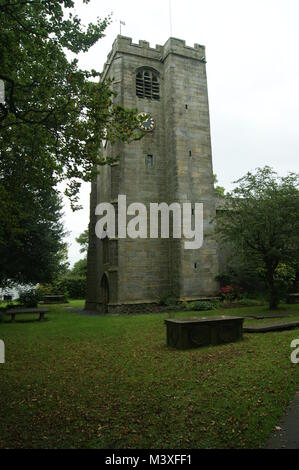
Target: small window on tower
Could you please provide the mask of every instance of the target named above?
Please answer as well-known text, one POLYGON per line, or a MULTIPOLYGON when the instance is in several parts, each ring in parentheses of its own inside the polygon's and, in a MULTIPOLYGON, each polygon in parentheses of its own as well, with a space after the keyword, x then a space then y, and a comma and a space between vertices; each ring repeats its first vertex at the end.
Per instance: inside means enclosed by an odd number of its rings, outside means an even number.
POLYGON ((153 163, 154 163, 153 159, 153 155, 147 155, 146 161, 147 167, 151 168, 152 166, 153 168, 153 163))
POLYGON ((107 237, 102 240, 103 252, 103 262, 104 264, 108 264, 109 262, 109 241, 108 237, 107 237))
POLYGON ((146 70, 141 70, 137 72, 136 77, 136 95, 140 98, 146 98, 152 100, 160 100, 159 92, 160 94, 160 87, 158 75, 158 72, 153 71, 144 69, 146 70))

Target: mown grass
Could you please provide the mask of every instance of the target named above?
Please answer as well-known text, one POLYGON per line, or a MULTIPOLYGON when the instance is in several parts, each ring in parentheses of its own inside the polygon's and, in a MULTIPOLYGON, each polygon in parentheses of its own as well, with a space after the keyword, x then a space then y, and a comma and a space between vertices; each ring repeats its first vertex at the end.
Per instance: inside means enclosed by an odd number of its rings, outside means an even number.
MULTIPOLYGON (((263 447, 271 431, 283 413, 288 402, 299 387, 299 367, 290 363, 290 342, 299 336, 299 330, 259 335, 246 334, 242 342, 187 351, 172 350, 166 347, 164 320, 169 314, 125 316, 86 316, 73 312, 66 306, 52 306, 46 322, 31 321, 27 316, 14 323, 0 323, 0 337, 6 344, 6 364, 0 366, 0 448, 7 448, 245 448, 263 447)), ((247 315, 267 312, 264 306, 220 311, 226 315, 247 315)), ((289 321, 299 318, 299 305, 282 307, 282 314, 290 316, 289 321)), ((175 313, 176 317, 219 315, 219 311, 199 313, 175 313)), ((247 324, 275 323, 281 319, 260 320, 246 320, 247 324)), ((81 306, 83 302, 72 302, 69 306, 81 306)))

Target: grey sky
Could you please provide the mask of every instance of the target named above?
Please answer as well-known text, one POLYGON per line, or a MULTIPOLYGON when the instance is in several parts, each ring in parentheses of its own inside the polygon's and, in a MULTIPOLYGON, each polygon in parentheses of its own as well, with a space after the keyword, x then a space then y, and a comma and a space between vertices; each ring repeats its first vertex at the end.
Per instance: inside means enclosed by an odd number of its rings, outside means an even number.
MULTIPOLYGON (((299 1, 294 0, 172 0, 172 36, 184 39, 189 46, 198 43, 206 45, 214 169, 220 184, 230 189, 233 181, 248 171, 267 164, 274 167, 281 175, 291 171, 299 171, 299 92, 299 1)), ((122 27, 122 34, 133 38, 135 42, 141 39, 149 41, 152 46, 165 43, 170 35, 169 16, 169 0, 152 0, 148 2, 137 0, 92 0, 86 7, 81 0, 76 0, 76 12, 86 24, 98 16, 102 18, 113 11, 113 22, 106 32, 106 36, 86 54, 80 56, 80 67, 101 70, 115 38, 119 32, 119 20, 125 21, 126 25, 122 27)), ((66 201, 65 214, 65 226, 71 233, 69 237, 69 256, 72 263, 80 259, 79 247, 73 240, 87 227, 89 216, 89 185, 84 185, 81 200, 84 209, 73 215, 66 201)))

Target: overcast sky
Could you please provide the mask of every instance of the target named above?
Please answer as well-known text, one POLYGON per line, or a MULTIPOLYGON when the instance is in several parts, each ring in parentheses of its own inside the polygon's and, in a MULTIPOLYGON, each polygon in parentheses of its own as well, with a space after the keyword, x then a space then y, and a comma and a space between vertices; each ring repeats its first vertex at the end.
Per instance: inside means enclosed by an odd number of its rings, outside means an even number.
MULTIPOLYGON (((185 40, 187 45, 202 44, 206 45, 214 171, 218 177, 219 183, 228 189, 232 189, 232 182, 250 170, 266 165, 272 166, 281 174, 299 170, 299 0, 172 0, 172 36, 185 40)), ((76 0, 76 13, 86 23, 113 13, 113 22, 106 31, 106 36, 86 54, 80 56, 80 67, 88 69, 93 68, 101 71, 115 38, 119 34, 120 20, 126 23, 122 28, 122 34, 133 38, 134 42, 146 39, 153 48, 157 44, 163 45, 170 35, 169 0, 92 0, 86 7, 81 0, 76 0)), ((81 257, 75 238, 87 227, 89 218, 89 185, 84 185, 81 195, 83 210, 73 214, 67 201, 65 207, 65 225, 70 234, 68 238, 70 260, 72 264, 81 257)))

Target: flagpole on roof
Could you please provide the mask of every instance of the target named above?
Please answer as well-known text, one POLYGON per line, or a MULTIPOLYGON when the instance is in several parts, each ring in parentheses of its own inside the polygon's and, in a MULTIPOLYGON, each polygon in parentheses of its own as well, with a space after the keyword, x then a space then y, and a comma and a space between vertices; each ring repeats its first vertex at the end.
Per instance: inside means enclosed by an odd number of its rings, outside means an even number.
POLYGON ((124 21, 120 20, 120 35, 122 35, 122 26, 125 26, 126 24, 124 21))
POLYGON ((170 33, 170 37, 172 37, 172 0, 169 0, 169 19, 170 33))

